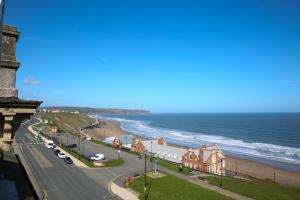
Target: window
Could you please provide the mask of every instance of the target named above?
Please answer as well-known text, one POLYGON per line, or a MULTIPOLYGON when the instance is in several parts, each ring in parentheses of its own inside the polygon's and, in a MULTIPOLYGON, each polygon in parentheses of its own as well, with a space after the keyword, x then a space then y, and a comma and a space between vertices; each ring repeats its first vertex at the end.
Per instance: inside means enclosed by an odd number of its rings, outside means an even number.
POLYGON ((192 158, 192 154, 189 154, 189 160, 192 160, 193 156, 192 158))

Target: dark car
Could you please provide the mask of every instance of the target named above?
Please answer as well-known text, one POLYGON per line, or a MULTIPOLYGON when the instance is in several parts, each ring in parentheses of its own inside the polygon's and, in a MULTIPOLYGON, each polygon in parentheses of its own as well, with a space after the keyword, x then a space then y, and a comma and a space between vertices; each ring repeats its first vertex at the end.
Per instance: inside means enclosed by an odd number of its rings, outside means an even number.
POLYGON ((76 148, 77 146, 77 144, 70 144, 66 147, 71 148, 76 148))
POLYGON ((54 154, 57 155, 61 152, 60 151, 59 149, 54 149, 54 154))
POLYGON ((64 160, 66 164, 72 164, 73 162, 71 158, 69 157, 65 157, 64 160))

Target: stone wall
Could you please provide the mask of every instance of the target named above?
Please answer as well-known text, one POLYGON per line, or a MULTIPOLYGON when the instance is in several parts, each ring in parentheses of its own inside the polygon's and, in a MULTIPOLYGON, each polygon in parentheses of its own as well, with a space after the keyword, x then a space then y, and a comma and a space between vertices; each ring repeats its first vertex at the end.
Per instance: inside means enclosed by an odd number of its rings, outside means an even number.
POLYGON ((16 81, 16 72, 18 69, 20 64, 16 60, 16 44, 18 40, 19 34, 16 27, 7 26, 3 26, 2 44, 1 51, 1 58, 0 79, 0 97, 17 97, 18 95, 16 87, 15 89, 16 81))

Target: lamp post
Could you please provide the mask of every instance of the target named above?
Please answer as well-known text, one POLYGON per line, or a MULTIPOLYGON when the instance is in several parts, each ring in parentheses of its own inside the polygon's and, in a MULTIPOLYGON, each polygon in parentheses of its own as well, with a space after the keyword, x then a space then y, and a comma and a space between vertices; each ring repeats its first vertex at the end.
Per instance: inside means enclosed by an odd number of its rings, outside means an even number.
POLYGON ((84 147, 85 137, 83 137, 83 149, 82 147, 83 151, 83 157, 84 155, 84 147))
POLYGON ((152 156, 152 145, 153 141, 151 139, 151 158, 152 156))
POLYGON ((147 155, 145 150, 144 154, 145 158, 145 162, 144 169, 145 170, 144 175, 144 181, 145 179, 144 185, 145 199, 146 200, 147 197, 146 196, 147 185, 146 176, 146 171, 147 173, 146 166, 147 155))
POLYGON ((222 188, 222 184, 224 183, 222 183, 223 169, 223 160, 221 158, 221 180, 220 185, 222 188))
POLYGON ((79 131, 78 136, 79 142, 78 143, 78 147, 80 153, 80 131, 79 131))

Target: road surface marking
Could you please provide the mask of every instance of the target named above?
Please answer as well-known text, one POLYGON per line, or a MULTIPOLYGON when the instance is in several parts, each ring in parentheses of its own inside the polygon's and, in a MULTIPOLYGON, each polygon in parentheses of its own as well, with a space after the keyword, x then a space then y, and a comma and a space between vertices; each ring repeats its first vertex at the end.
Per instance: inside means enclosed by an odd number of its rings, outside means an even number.
POLYGON ((32 146, 28 147, 28 149, 31 153, 36 159, 37 163, 39 164, 41 168, 49 168, 53 167, 52 163, 39 151, 37 150, 35 146, 32 146))

